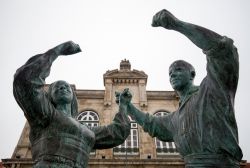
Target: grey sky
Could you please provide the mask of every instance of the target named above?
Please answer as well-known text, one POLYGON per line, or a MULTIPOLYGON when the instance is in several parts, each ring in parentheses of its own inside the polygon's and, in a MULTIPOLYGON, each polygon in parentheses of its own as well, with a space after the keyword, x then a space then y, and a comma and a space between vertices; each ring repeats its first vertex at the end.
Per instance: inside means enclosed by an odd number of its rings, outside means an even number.
POLYGON ((238 124, 240 145, 243 149, 244 159, 250 160, 250 144, 249 123, 250 115, 247 104, 249 92, 249 75, 250 69, 249 60, 250 18, 250 0, 211 0, 207 1, 195 0, 184 1, 180 0, 73 0, 0 0, 0 19, 1 23, 0 34, 0 48, 1 98, 0 105, 1 109, 0 126, 0 158, 7 158, 11 157, 24 125, 25 117, 13 98, 12 91, 12 80, 16 69, 26 62, 28 58, 36 54, 41 53, 65 41, 72 40, 80 45, 83 52, 69 57, 60 57, 53 65, 50 77, 46 79, 48 83, 61 79, 76 84, 77 89, 104 89, 102 75, 108 70, 117 69, 121 60, 125 58, 130 60, 133 69, 142 70, 149 75, 147 90, 172 90, 168 80, 168 67, 175 59, 183 59, 193 64, 197 72, 195 84, 199 84, 206 74, 206 59, 201 50, 192 44, 187 38, 173 31, 151 27, 152 16, 161 9, 165 8, 182 20, 203 26, 223 35, 230 37, 234 40, 239 52, 240 60, 240 78, 235 102, 236 116, 238 124))

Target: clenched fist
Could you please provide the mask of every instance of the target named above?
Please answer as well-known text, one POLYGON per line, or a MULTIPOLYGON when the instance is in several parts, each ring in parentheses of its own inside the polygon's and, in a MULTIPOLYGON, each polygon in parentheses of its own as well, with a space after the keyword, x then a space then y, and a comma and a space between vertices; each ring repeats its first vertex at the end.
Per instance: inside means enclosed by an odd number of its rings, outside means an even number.
POLYGON ((172 29, 176 26, 179 21, 175 16, 165 9, 162 10, 155 14, 153 18, 152 25, 154 27, 159 27, 159 26, 163 27, 167 29, 172 29))
POLYGON ((80 46, 72 41, 68 41, 66 42, 65 42, 59 45, 54 48, 53 47, 54 53, 55 51, 57 55, 71 55, 76 53, 81 52, 80 46))

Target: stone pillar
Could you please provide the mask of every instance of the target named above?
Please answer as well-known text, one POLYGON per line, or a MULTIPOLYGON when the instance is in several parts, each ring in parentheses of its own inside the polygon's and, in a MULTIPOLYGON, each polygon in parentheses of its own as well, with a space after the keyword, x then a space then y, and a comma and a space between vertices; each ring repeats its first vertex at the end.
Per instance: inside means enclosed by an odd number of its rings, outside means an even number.
POLYGON ((147 106, 147 102, 146 87, 146 83, 145 79, 140 79, 138 84, 139 86, 139 103, 141 107, 145 107, 147 106))
POLYGON ((112 92, 112 86, 113 84, 112 79, 105 79, 105 89, 104 102, 104 106, 111 106, 112 102, 112 95, 113 97, 112 92))

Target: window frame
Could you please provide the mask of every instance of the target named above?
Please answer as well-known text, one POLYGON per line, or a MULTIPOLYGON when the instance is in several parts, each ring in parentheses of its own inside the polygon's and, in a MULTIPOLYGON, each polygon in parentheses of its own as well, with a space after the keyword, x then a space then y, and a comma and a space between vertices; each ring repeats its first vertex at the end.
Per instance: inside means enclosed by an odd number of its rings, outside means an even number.
POLYGON ((113 155, 116 156, 132 156, 139 155, 139 137, 138 124, 129 116, 128 116, 129 118, 131 127, 130 128, 130 134, 124 142, 124 143, 118 146, 113 148, 113 155), (128 143, 130 142, 130 144, 128 147, 128 143))
MULTIPOLYGON (((177 152, 176 146, 173 140, 173 142, 168 142, 160 141, 156 136, 154 139, 156 151, 157 156, 164 156, 175 155, 179 155, 178 150, 177 152), (168 152, 172 150, 173 150, 173 152, 168 152)), ((170 114, 170 112, 169 111, 161 110, 156 112, 152 115, 157 116, 164 116, 170 114)))

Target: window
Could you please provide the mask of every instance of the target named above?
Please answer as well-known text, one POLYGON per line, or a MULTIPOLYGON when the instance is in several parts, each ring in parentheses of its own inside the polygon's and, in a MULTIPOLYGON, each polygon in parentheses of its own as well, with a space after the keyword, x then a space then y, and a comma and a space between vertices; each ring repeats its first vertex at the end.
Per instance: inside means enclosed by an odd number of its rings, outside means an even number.
POLYGON ((99 126, 99 118, 96 112, 90 111, 85 111, 81 112, 78 116, 77 119, 80 123, 88 125, 90 127, 94 127, 99 126))
MULTIPOLYGON (((156 149, 157 155, 167 155, 178 154, 174 142, 165 142, 158 140, 160 139, 155 138, 156 149)), ((168 113, 170 112, 159 111, 161 112, 157 112, 153 115, 158 116, 162 116, 170 114, 168 113)))
POLYGON ((130 134, 123 144, 120 145, 114 148, 113 149, 114 155, 138 155, 139 151, 138 136, 138 128, 137 124, 134 120, 133 121, 129 115, 129 117, 131 126, 130 133, 130 134))
MULTIPOLYGON (((77 117, 77 120, 82 124, 84 124, 88 126, 89 127, 94 127, 99 126, 99 118, 97 113, 93 111, 85 111, 81 112, 77 117)), ((90 155, 95 155, 95 150, 92 150, 90 153, 90 155)))

